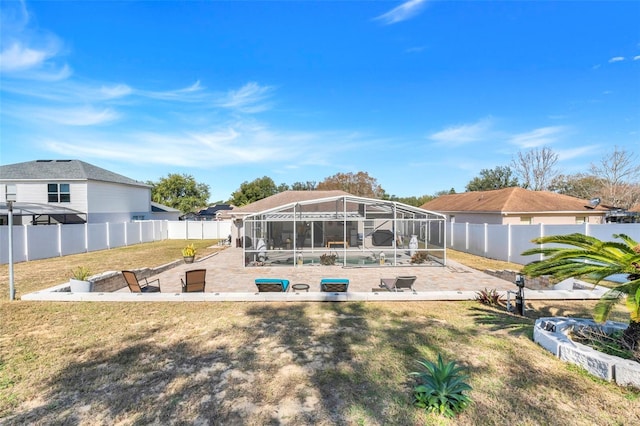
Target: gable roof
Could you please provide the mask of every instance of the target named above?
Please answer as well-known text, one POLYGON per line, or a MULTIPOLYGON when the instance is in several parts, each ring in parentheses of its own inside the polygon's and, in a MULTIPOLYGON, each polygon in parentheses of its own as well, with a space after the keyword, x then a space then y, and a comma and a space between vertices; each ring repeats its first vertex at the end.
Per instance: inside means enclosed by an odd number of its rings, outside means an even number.
POLYGON ((599 206, 590 209, 588 201, 565 195, 546 191, 532 191, 517 187, 512 187, 495 190, 467 192, 458 194, 443 195, 422 205, 423 209, 442 212, 474 212, 481 213, 494 212, 498 213, 533 212, 583 212, 592 211, 605 212, 606 208, 599 206))
POLYGON ((201 209, 197 214, 200 216, 216 216, 217 212, 224 210, 232 210, 235 208, 229 204, 215 204, 217 205, 207 207, 206 209, 201 209))
POLYGON ((5 180, 18 181, 41 180, 66 180, 70 181, 79 180, 89 180, 123 184, 147 187, 151 187, 143 183, 79 160, 35 160, 33 161, 0 166, 0 179, 5 180))
POLYGON ((234 208, 231 213, 235 216, 238 213, 245 215, 272 209, 281 206, 301 201, 305 201, 346 195, 348 196, 352 195, 342 190, 321 190, 305 191, 307 190, 295 191, 290 190, 288 191, 284 191, 241 207, 234 208))

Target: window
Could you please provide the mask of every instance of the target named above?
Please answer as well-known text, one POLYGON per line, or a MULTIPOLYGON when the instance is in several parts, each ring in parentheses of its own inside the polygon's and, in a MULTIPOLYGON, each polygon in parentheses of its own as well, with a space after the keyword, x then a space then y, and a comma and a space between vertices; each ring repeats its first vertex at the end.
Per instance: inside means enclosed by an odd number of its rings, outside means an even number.
POLYGON ((533 223, 532 217, 531 217, 524 216, 520 218, 520 224, 527 225, 529 225, 533 223))
POLYGON ((577 224, 581 224, 588 223, 588 217, 584 216, 584 217, 577 216, 576 219, 575 223, 577 224))
POLYGON ((48 186, 48 202, 53 203, 70 203, 70 188, 69 184, 53 184, 49 183, 48 186))
POLYGON ((132 221, 143 220, 145 220, 145 216, 143 215, 133 215, 132 217, 132 221))

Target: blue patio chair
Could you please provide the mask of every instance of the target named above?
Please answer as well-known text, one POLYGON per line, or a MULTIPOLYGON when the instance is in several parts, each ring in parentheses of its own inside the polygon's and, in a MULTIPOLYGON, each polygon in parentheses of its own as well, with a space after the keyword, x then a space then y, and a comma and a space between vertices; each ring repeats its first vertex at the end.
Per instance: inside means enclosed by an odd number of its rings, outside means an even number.
POLYGON ((287 292, 289 288, 289 280, 284 279, 270 278, 264 279, 256 279, 255 282, 259 292, 287 292))
POLYGON ((320 284, 322 292, 347 292, 349 284, 349 279, 339 278, 322 278, 320 284))

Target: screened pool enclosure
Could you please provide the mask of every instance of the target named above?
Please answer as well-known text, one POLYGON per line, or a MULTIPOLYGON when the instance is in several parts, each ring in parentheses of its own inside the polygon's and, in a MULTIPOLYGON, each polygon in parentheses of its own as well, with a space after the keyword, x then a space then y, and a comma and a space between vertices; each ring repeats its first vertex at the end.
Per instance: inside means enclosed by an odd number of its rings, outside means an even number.
POLYGON ((288 204, 247 216, 243 220, 244 238, 243 245, 245 266, 288 266, 337 265, 358 267, 373 266, 445 266, 446 260, 445 216, 397 202, 347 196, 338 196, 288 204))

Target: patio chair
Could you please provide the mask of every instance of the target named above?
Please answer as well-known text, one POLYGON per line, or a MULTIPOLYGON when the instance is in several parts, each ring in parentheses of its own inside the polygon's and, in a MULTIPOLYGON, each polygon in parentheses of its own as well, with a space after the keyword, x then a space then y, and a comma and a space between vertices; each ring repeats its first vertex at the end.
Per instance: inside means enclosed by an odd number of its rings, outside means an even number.
POLYGON ((409 289, 414 292, 413 286, 417 278, 416 276, 398 276, 394 278, 382 278, 380 281, 380 286, 385 288, 390 291, 404 291, 401 289, 409 289))
POLYGON ((159 279, 155 279, 150 281, 145 278, 141 279, 145 282, 142 283, 138 280, 134 272, 125 270, 121 271, 124 278, 129 288, 132 293, 143 293, 160 292, 160 283, 159 279), (150 284, 156 282, 157 282, 157 286, 152 285, 150 284))
POLYGON ((322 278, 320 284, 322 292, 347 292, 349 284, 349 279, 339 278, 322 278))
POLYGON ((186 271, 186 275, 184 281, 181 277, 182 292, 204 292, 206 284, 205 279, 206 273, 206 269, 195 269, 186 271))
POLYGON ((256 279, 255 282, 259 292, 287 292, 289 288, 289 280, 272 278, 266 279, 256 279))

